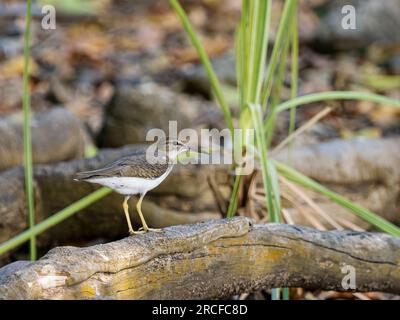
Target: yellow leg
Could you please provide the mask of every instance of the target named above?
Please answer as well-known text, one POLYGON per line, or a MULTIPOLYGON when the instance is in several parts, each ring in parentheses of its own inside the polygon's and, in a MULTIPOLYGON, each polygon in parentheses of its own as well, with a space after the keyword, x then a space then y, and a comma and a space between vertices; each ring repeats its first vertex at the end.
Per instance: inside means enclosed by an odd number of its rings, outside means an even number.
POLYGON ((136 205, 136 208, 143 226, 143 227, 138 230, 144 230, 145 232, 150 231, 160 232, 161 230, 162 229, 149 228, 146 222, 142 213, 141 208, 142 201, 145 195, 145 192, 143 195, 142 193, 136 205))
POLYGON ((139 231, 135 231, 133 230, 129 214, 128 201, 130 197, 128 196, 127 195, 124 199, 123 203, 123 207, 126 217, 129 230, 129 234, 131 235, 143 233, 144 232, 139 231))

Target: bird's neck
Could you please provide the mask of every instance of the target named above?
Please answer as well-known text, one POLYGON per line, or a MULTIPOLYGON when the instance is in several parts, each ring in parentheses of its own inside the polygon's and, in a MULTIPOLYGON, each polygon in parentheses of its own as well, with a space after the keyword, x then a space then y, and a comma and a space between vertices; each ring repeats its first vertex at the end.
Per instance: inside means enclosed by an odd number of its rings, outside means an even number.
POLYGON ((158 159, 163 160, 161 161, 169 165, 174 165, 176 163, 176 159, 178 155, 177 154, 173 154, 164 152, 162 152, 158 154, 158 159))

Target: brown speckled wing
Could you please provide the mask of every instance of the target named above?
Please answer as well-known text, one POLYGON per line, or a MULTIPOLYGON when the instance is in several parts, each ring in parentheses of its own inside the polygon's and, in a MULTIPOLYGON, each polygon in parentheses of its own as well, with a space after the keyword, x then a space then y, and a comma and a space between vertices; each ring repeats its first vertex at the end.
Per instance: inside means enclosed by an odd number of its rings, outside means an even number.
POLYGON ((151 164, 147 162, 145 154, 140 154, 138 155, 128 156, 115 161, 103 168, 91 171, 76 173, 76 180, 86 180, 95 178, 114 177, 135 177, 147 179, 153 179, 158 177, 162 175, 168 168, 169 164, 151 164))

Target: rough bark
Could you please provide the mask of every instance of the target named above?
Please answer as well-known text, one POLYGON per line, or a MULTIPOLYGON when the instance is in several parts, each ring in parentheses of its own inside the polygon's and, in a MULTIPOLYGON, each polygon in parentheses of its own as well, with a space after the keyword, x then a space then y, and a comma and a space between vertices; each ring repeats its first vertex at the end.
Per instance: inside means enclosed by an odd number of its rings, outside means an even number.
MULTIPOLYGON (((64 108, 56 108, 49 111, 36 114, 32 122, 32 150, 33 162, 38 164, 51 163, 73 159, 83 155, 83 144, 81 128, 79 120, 71 112, 64 108)), ((15 115, 0 120, 0 171, 22 163, 23 161, 23 139, 22 118, 15 115)))
POLYGON ((380 291, 400 293, 400 239, 383 234, 342 231, 322 232, 309 228, 278 224, 272 224, 252 226, 251 221, 245 218, 236 218, 227 220, 215 220, 193 225, 177 226, 164 229, 162 233, 153 233, 127 238, 111 243, 84 248, 66 247, 55 248, 37 262, 12 264, 0 270, 0 299, 80 299, 85 298, 108 299, 189 299, 224 298, 232 295, 264 288, 279 287, 301 287, 344 291, 342 281, 347 272, 341 272, 344 266, 353 266, 356 273, 356 291, 380 291))

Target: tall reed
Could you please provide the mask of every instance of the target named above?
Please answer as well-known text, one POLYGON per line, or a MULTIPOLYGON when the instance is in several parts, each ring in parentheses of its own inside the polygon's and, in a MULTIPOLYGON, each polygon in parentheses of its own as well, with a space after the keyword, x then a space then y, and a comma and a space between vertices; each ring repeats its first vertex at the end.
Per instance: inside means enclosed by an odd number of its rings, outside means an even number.
MULTIPOLYGON (((35 211, 33 184, 32 147, 30 121, 31 114, 30 105, 29 78, 30 46, 31 21, 32 19, 32 0, 27 0, 26 7, 26 23, 24 35, 24 56, 23 79, 23 97, 22 101, 23 107, 23 134, 24 156, 24 168, 25 182, 26 200, 28 211, 28 222, 29 228, 33 228, 35 224, 35 211)), ((30 256, 31 260, 36 260, 37 256, 36 239, 33 235, 30 238, 30 256)))

